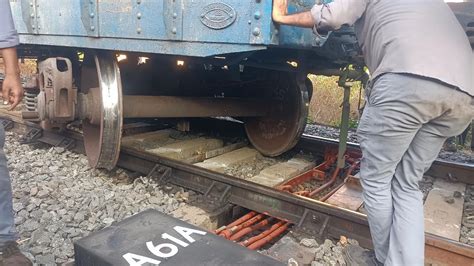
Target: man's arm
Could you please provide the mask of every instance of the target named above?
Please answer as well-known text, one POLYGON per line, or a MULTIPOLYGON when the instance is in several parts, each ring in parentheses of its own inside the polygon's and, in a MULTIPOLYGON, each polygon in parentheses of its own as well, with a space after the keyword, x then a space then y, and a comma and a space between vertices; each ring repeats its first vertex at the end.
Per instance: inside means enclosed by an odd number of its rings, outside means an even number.
POLYGON ((274 0, 273 5, 273 12, 272 14, 274 21, 281 24, 302 27, 316 27, 316 29, 329 30, 337 30, 343 25, 353 25, 364 13, 369 0, 335 0, 329 4, 321 5, 316 5, 309 11, 293 14, 287 14, 288 0, 274 0))
POLYGON ((285 25, 289 25, 301 27, 311 28, 316 24, 310 11, 300 13, 287 15, 287 11, 288 5, 287 0, 274 0, 273 5, 273 10, 272 14, 273 20, 277 23, 285 25))
POLYGON ((1 95, 3 99, 3 104, 11 104, 10 110, 14 109, 20 102, 23 97, 23 90, 20 79, 20 74, 16 49, 15 47, 0 49, 1 55, 2 55, 5 67, 5 78, 3 82, 1 95))
POLYGON ((20 102, 23 96, 23 89, 21 85, 17 53, 15 48, 19 43, 17 31, 15 29, 13 22, 9 1, 7 0, 0 0, 0 54, 3 59, 5 67, 5 78, 3 82, 1 95, 5 104, 11 104, 10 110, 11 109, 15 108, 20 102))

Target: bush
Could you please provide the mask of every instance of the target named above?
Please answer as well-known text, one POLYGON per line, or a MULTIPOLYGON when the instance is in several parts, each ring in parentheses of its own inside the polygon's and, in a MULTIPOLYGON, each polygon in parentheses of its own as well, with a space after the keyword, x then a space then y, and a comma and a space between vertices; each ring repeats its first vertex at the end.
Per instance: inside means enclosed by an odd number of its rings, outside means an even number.
MULTIPOLYGON (((309 79, 313 82, 313 96, 310 104, 308 122, 310 122, 332 126, 339 126, 341 122, 342 106, 341 106, 343 99, 343 89, 338 86, 338 77, 327 77, 323 76, 309 75, 309 79)), ((351 105, 350 120, 349 124, 350 128, 356 128, 359 120, 359 95, 364 95, 363 91, 361 91, 361 84, 359 83, 351 90, 350 105, 351 105)), ((363 106, 364 102, 362 97, 361 102, 361 106, 363 106)))

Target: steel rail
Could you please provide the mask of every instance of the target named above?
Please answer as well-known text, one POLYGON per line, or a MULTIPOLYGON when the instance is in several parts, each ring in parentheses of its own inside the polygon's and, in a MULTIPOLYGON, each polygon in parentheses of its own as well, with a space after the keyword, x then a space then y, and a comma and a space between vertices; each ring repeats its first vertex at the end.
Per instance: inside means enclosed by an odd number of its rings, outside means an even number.
MULTIPOLYGON (((196 191, 212 197, 224 203, 230 203, 292 222, 307 233, 313 235, 317 238, 338 238, 342 235, 358 240, 362 247, 372 248, 370 232, 366 216, 360 213, 344 209, 318 201, 284 192, 223 174, 218 173, 170 159, 144 153, 138 150, 123 147, 118 162, 118 166, 156 178, 163 184, 170 183, 196 191)), ((427 262, 454 265, 470 265, 474 259, 474 247, 430 234, 426 234, 426 246, 427 262)), ((57 133, 44 131, 37 140, 38 141, 57 146, 61 139, 70 138, 75 140, 76 151, 83 151, 81 135, 75 132, 65 132, 62 136, 57 133)), ((304 136, 299 143, 306 150, 314 150, 323 148, 327 145, 334 145, 338 142, 327 139, 304 136)), ((22 132, 27 132, 33 128, 38 128, 35 124, 26 125, 18 121, 13 121, 26 129, 22 132)), ((355 144, 350 144, 349 147, 356 148, 355 144)))
MULTIPOLYGON (((452 181, 473 185, 474 183, 474 165, 465 163, 462 163, 438 159, 436 159, 426 174, 436 178, 447 178, 452 181)), ((329 147, 338 148, 338 141, 333 139, 308 135, 304 134, 297 145, 298 148, 316 153, 320 153, 324 151, 324 147, 329 147)), ((360 146, 356 143, 348 143, 348 149, 353 151, 360 152, 360 146)))

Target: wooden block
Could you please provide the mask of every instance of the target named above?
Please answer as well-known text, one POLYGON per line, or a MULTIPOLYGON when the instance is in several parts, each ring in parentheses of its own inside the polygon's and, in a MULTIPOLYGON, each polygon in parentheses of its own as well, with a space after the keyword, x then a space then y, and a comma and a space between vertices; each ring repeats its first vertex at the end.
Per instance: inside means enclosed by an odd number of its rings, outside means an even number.
POLYGON ((203 162, 195 164, 197 166, 208 169, 214 171, 224 173, 225 169, 236 165, 255 160, 259 154, 257 150, 245 147, 207 160, 203 162))
POLYGON ((454 198, 453 195, 456 190, 464 194, 467 185, 460 183, 453 183, 447 182, 441 179, 436 179, 433 188, 429 193, 424 205, 425 225, 425 232, 451 239, 459 242, 462 218, 464 199, 463 197, 459 198, 454 198), (452 202, 448 204, 447 199, 450 199, 452 202))
POLYGON ((126 147, 143 149, 155 145, 163 144, 171 141, 169 140, 171 132, 173 131, 166 129, 157 131, 144 133, 128 136, 122 138, 122 145, 126 147))
POLYGON ((245 141, 241 142, 240 142, 228 145, 217 149, 211 150, 201 154, 196 155, 192 157, 185 159, 184 162, 193 164, 204 161, 205 160, 216 157, 235 150, 240 149, 247 146, 249 144, 245 141))
POLYGON ((250 181, 253 182, 258 183, 265 186, 274 187, 287 180, 305 172, 309 170, 315 166, 313 162, 298 158, 294 158, 289 161, 273 165, 266 168, 261 171, 258 175, 251 178, 250 181))
POLYGON ((223 147, 223 141, 219 139, 195 138, 197 139, 184 140, 173 143, 154 149, 147 149, 146 152, 165 157, 180 160, 184 160, 198 154, 200 154, 223 147))
POLYGON ((335 193, 331 197, 326 200, 326 203, 350 210, 356 211, 360 208, 363 203, 362 194, 362 188, 359 181, 357 177, 349 177, 346 183, 335 193))

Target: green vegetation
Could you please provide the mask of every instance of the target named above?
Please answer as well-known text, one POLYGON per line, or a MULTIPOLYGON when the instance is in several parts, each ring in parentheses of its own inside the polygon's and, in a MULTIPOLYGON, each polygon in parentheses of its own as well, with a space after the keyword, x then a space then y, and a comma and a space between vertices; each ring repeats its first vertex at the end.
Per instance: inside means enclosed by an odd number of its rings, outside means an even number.
MULTIPOLYGON (((341 105, 343 100, 343 89, 338 86, 338 77, 327 77, 323 76, 309 75, 309 79, 313 82, 313 96, 310 105, 309 116, 307 120, 310 123, 314 123, 323 124, 331 126, 339 126, 341 121, 341 115, 342 109, 341 105)), ((363 90, 361 93, 361 84, 359 83, 352 89, 350 102, 351 104, 351 111, 349 124, 350 128, 357 128, 359 117, 359 95, 364 95, 363 90)), ((363 105, 364 97, 361 98, 361 107, 363 105)))

